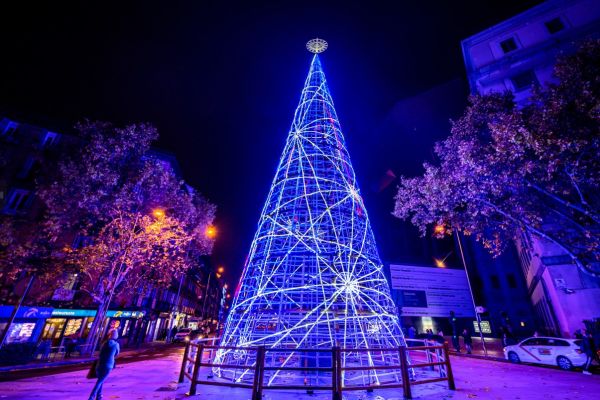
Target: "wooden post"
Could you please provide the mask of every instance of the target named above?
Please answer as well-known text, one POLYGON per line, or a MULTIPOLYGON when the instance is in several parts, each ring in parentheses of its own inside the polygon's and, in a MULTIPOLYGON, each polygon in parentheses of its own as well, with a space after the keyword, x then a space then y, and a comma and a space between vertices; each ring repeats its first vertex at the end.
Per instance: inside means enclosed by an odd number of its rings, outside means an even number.
POLYGON ((412 399, 412 396, 410 384, 410 380, 408 367, 406 346, 401 346, 403 347, 399 347, 399 352, 401 371, 402 380, 403 392, 404 399, 412 399))
POLYGON ((451 366, 449 355, 448 343, 444 343, 444 354, 446 369, 446 374, 448 381, 448 388, 451 390, 456 390, 454 379, 451 366))
POLYGON ((334 400, 342 400, 342 369, 341 354, 341 350, 338 346, 332 347, 332 391, 333 389, 332 398, 334 400))
POLYGON ((256 348, 256 356, 255 371, 254 376, 253 387, 252 400, 262 400, 262 394, 264 373, 265 351, 265 346, 260 346, 256 348))
POLYGON ((194 366, 192 378, 192 382, 191 382, 189 395, 192 396, 196 394, 196 387, 198 379, 199 371, 202 360, 204 349, 204 345, 202 344, 198 344, 198 347, 196 357, 194 364, 194 366))
POLYGON ((183 356, 183 359, 179 377, 178 383, 183 383, 184 381, 185 373, 185 369, 187 365, 188 360, 187 360, 189 353, 190 346, 190 342, 187 342, 186 345, 183 356))

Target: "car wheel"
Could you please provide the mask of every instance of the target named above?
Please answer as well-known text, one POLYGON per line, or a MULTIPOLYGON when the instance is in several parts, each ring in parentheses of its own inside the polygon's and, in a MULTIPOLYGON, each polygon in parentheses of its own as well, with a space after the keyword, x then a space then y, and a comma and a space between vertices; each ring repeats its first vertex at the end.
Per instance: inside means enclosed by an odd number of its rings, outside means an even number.
POLYGON ((508 358, 510 362, 515 363, 520 363, 520 359, 518 355, 514 352, 513 353, 512 351, 508 353, 508 358))
POLYGON ((557 359, 557 364, 559 367, 560 368, 564 370, 569 370, 573 368, 573 365, 571 361, 567 358, 563 356, 559 356, 557 359))

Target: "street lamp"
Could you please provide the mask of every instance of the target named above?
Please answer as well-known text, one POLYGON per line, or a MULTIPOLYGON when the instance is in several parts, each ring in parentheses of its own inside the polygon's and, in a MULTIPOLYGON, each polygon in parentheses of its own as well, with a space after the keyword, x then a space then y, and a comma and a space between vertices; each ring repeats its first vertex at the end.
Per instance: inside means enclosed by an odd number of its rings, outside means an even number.
POLYGON ((165 217, 165 211, 161 208, 157 208, 152 211, 152 214, 156 219, 161 220, 165 217))
POLYGON ((206 228, 205 233, 206 237, 210 239, 214 239, 215 238, 217 234, 217 230, 216 229, 213 225, 210 225, 206 228))
MULTIPOLYGON (((487 350, 486 346, 485 341, 481 327, 481 320, 480 313, 481 307, 476 306, 470 280, 462 245, 459 232, 454 228, 451 230, 455 233, 459 247, 462 262, 465 272, 473 306, 476 314, 476 318, 479 330, 480 337, 485 357, 487 357, 487 350)), ((445 225, 441 224, 437 224, 434 228, 434 232, 438 235, 443 236, 446 230, 445 225)), ((445 267, 444 260, 435 260, 437 266, 443 268, 445 267)))

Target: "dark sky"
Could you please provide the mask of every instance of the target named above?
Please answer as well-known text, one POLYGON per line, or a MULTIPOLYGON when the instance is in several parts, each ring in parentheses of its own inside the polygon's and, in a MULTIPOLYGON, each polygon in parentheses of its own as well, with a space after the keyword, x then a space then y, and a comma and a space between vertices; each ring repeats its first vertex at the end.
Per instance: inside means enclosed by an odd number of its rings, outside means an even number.
POLYGON ((319 36, 329 41, 329 48, 321 58, 383 258, 391 261, 423 255, 413 231, 391 216, 395 183, 382 191, 376 189, 379 181, 390 168, 397 176, 417 174, 424 159, 431 158, 432 143, 448 135, 448 118, 459 116, 467 94, 460 40, 535 5, 540 1, 481 0, 477 1, 314 2, 302 1, 281 1, 271 4, 247 1, 238 5, 231 1, 145 2, 59 2, 19 3, 20 9, 2 7, 0 29, 0 113, 54 128, 67 128, 83 118, 107 120, 119 123, 143 121, 155 124, 162 135, 157 146, 175 153, 186 180, 218 205, 218 239, 213 259, 227 267, 231 281, 236 279, 252 239, 309 66, 310 55, 304 48, 306 40, 319 36))

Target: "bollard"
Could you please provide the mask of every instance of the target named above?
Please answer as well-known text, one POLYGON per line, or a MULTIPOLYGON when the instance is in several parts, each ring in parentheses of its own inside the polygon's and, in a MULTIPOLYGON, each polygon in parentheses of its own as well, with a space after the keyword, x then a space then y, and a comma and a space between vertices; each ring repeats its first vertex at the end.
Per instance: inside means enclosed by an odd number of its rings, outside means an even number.
POLYGON ((183 383, 184 381, 185 373, 185 369, 187 365, 188 360, 187 360, 189 353, 190 344, 189 341, 186 345, 184 352, 183 357, 182 365, 179 377, 178 383, 183 383))
POLYGON ((197 384, 200 367, 202 360, 204 349, 204 345, 199 343, 196 358, 194 364, 194 366, 192 378, 192 382, 191 382, 189 395, 192 396, 196 394, 196 386, 197 384))
POLYGON ((406 346, 404 346, 399 348, 399 354, 401 367, 401 371, 403 392, 404 399, 412 399, 412 395, 411 391, 409 373, 408 369, 407 354, 407 350, 406 346))

